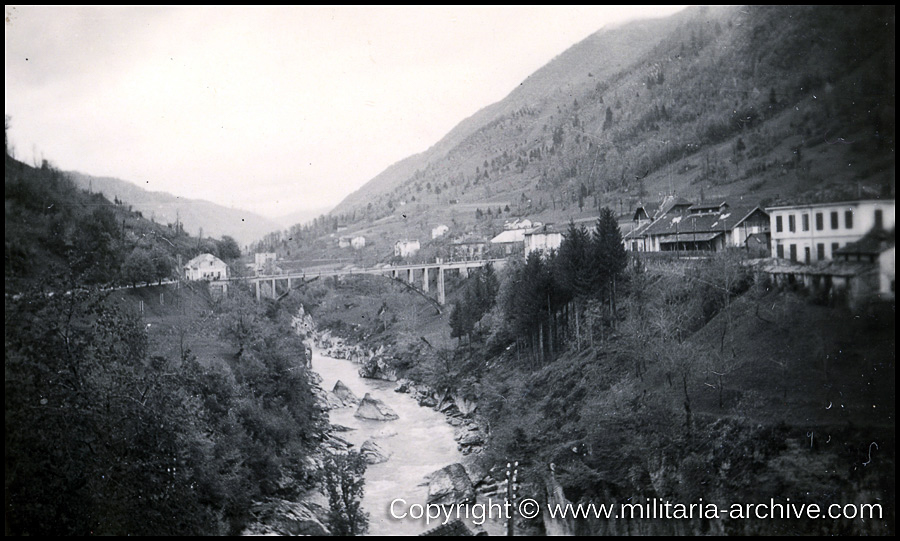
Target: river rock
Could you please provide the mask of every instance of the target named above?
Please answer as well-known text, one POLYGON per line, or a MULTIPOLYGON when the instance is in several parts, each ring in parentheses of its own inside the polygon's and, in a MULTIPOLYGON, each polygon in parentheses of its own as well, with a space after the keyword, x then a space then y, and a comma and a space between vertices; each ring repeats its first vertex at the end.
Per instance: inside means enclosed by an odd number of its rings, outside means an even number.
POLYGON ((474 414, 477 408, 477 403, 473 400, 458 394, 452 396, 453 401, 459 411, 463 416, 470 417, 474 414))
POLYGON ((427 395, 419 398, 418 402, 419 406, 428 407, 434 408, 433 407, 437 406, 437 400, 433 397, 427 395))
POLYGON ((427 504, 454 505, 474 501, 475 493, 473 486, 462 464, 454 463, 432 473, 428 477, 428 491, 427 504))
POLYGON ((410 388, 410 382, 405 379, 400 379, 397 386, 395 387, 394 392, 405 393, 409 392, 410 388))
POLYGON ((271 499, 263 502, 255 502, 252 506, 250 511, 256 520, 243 530, 242 535, 303 535, 326 536, 331 534, 320 518, 327 516, 327 510, 320 505, 312 502, 294 502, 278 499, 271 499))
POLYGON ((378 379, 388 381, 396 381, 399 379, 395 371, 391 365, 387 357, 380 355, 376 355, 363 361, 358 371, 359 376, 368 379, 378 379))
POLYGON ((392 409, 380 400, 374 398, 367 392, 360 402, 355 415, 358 418, 382 421, 389 421, 398 419, 399 417, 392 409))
POLYGON ((317 404, 321 410, 326 411, 339 408, 344 407, 343 403, 332 393, 326 391, 317 385, 311 387, 313 395, 315 396, 317 404))
POLYGON ((390 454, 373 441, 374 440, 369 439, 362 444, 359 451, 368 464, 376 464, 388 461, 390 454))
POLYGON ((332 393, 340 402, 344 406, 358 405, 359 401, 358 397, 341 381, 339 379, 335 384, 332 393))

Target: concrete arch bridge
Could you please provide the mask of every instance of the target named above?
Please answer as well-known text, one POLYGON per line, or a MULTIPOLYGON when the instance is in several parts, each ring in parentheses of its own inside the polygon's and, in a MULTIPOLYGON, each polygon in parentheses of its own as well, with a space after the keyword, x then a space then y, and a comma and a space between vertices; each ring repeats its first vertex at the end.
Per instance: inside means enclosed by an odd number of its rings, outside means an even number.
POLYGON ((404 265, 365 268, 327 269, 320 270, 312 269, 276 275, 266 275, 209 281, 212 287, 220 287, 226 296, 229 282, 244 281, 253 283, 258 301, 264 296, 278 298, 292 289, 295 284, 308 282, 316 278, 346 276, 367 274, 384 276, 405 282, 407 286, 428 297, 431 291, 436 291, 436 300, 439 305, 446 304, 445 283, 445 275, 449 272, 467 276, 470 269, 481 268, 489 264, 499 270, 506 264, 506 259, 485 259, 479 260, 424 263, 404 265))

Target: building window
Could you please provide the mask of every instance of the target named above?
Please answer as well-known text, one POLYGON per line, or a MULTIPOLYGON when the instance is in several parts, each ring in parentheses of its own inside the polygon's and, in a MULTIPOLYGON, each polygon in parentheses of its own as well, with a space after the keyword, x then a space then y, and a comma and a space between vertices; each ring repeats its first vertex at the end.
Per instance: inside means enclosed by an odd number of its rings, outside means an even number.
POLYGON ((825 260, 825 247, 824 243, 818 243, 817 246, 817 260, 820 261, 825 260))
POLYGON ((776 247, 776 253, 778 258, 783 259, 784 257, 784 246, 780 244, 779 243, 776 247))
POLYGON ((850 210, 845 211, 845 225, 847 229, 852 229, 853 227, 853 213, 852 209, 850 210))
POLYGON ((804 249, 804 262, 809 265, 811 258, 811 251, 809 246, 805 246, 804 249))
POLYGON ((816 229, 820 231, 824 229, 824 224, 823 213, 819 212, 817 213, 816 214, 816 229))
POLYGON ((831 220, 830 218, 831 224, 831 230, 835 230, 839 228, 838 221, 838 212, 834 211, 830 214, 831 220))
POLYGON ((835 242, 833 243, 831 243, 831 250, 832 258, 834 257, 834 253, 839 249, 839 243, 835 242))
POLYGON ((879 229, 883 229, 883 213, 881 209, 876 209, 874 214, 875 220, 875 227, 879 229))
POLYGON ((797 261, 797 247, 794 243, 789 245, 790 251, 790 259, 793 263, 797 261))
POLYGON ((779 233, 783 231, 783 220, 781 215, 777 215, 779 216, 776 216, 776 232, 780 232, 779 233))
POLYGON ((805 213, 802 216, 802 225, 803 231, 809 231, 810 224, 809 221, 809 215, 805 213))
POLYGON ((789 221, 788 227, 790 232, 795 232, 796 230, 796 220, 794 215, 790 214, 788 217, 788 223, 789 221))

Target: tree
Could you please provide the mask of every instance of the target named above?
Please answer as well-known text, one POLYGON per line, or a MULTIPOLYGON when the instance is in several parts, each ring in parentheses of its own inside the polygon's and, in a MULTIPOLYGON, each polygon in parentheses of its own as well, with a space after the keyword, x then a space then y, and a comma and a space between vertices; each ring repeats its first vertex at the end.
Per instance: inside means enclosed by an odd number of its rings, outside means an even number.
POLYGON ((608 106, 606 110, 605 116, 605 120, 603 126, 604 131, 612 127, 613 121, 613 114, 612 109, 608 106))
POLYGON ((366 469, 366 462, 360 453, 355 451, 349 451, 346 455, 334 454, 325 459, 323 473, 323 480, 328 497, 330 508, 328 516, 328 525, 333 536, 352 536, 361 535, 366 532, 368 524, 367 514, 361 509, 361 501, 365 481, 363 477, 366 469))
POLYGON ((627 255, 624 249, 621 232, 613 211, 607 207, 603 207, 600 212, 592 238, 593 256, 592 258, 596 264, 598 281, 610 303, 611 316, 615 319, 616 305, 616 283, 618 278, 625 270, 627 263, 627 255))
POLYGON ((156 266, 149 251, 141 247, 136 247, 127 257, 122 266, 122 277, 126 282, 131 283, 134 288, 140 283, 148 283, 156 280, 156 266))
POLYGON ((236 240, 232 237, 227 235, 223 235, 218 243, 218 251, 219 257, 223 259, 226 263, 230 263, 235 260, 241 257, 241 250, 236 240))

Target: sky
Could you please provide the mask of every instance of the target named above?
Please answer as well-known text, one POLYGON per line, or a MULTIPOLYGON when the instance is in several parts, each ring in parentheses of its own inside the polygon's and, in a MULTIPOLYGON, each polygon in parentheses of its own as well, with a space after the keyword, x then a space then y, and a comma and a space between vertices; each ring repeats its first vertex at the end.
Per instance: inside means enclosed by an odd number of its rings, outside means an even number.
POLYGON ((465 118, 508 95, 521 81, 571 46, 599 29, 639 18, 666 16, 685 6, 656 6, 334 7, 195 7, 5 6, 5 112, 9 119, 8 137, 18 159, 33 164, 45 159, 58 168, 128 180, 149 189, 247 210, 273 218, 301 210, 330 208, 395 162, 429 148, 465 118))

